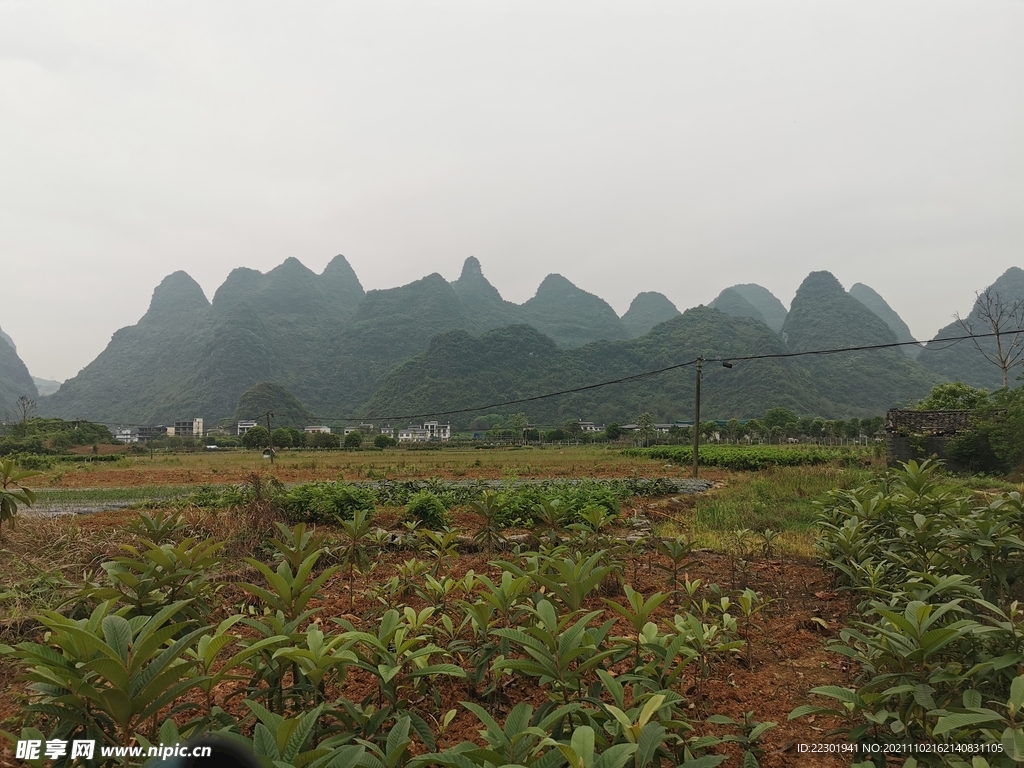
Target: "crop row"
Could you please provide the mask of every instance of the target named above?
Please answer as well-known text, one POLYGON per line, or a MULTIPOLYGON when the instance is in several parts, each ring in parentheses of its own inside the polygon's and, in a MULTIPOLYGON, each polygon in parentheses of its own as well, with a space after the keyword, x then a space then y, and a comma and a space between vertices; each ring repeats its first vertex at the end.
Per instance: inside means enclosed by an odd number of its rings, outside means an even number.
POLYGON ((590 507, 600 507, 612 514, 618 513, 622 501, 635 496, 654 497, 703 491, 710 487, 710 482, 681 479, 666 479, 625 478, 621 479, 514 481, 460 480, 392 481, 386 480, 358 483, 330 482, 303 483, 287 488, 274 480, 257 485, 207 486, 182 499, 180 503, 209 508, 226 508, 251 503, 257 495, 284 509, 291 520, 312 522, 349 519, 357 509, 372 513, 375 506, 405 507, 428 498, 434 499, 446 510, 471 504, 488 494, 492 494, 504 527, 527 524, 534 518, 533 510, 540 504, 555 502, 568 516, 577 517, 590 507))
MULTIPOLYGON (((855 459, 857 455, 848 449, 815 447, 746 446, 705 445, 699 449, 699 460, 701 465, 736 470, 755 471, 777 466, 822 465, 833 461, 855 459)), ((660 447, 627 449, 622 452, 628 456, 662 460, 682 465, 692 464, 693 451, 691 446, 662 446, 660 447)))
MULTIPOLYGON (((189 527, 180 515, 140 518, 141 546, 129 546, 76 592, 63 613, 44 611, 36 618, 49 632, 45 640, 0 647, 0 654, 17 662, 31 694, 20 733, 0 735, 25 742, 92 740, 103 746, 173 744, 205 734, 231 740, 271 765, 313 768, 426 768, 430 766, 572 768, 714 768, 728 759, 719 746, 729 743, 746 766, 757 766, 763 734, 775 724, 710 716, 719 735, 694 735, 701 713, 693 704, 716 669, 749 650, 748 640, 762 630, 765 601, 751 589, 730 593, 671 575, 677 609, 665 616, 669 592, 639 593, 623 580, 624 564, 611 549, 581 550, 582 539, 552 539, 546 547, 489 564, 501 578, 472 572, 454 576, 444 544, 424 561, 406 560, 391 580, 366 579, 382 559, 367 535, 370 523, 361 512, 342 526, 342 544, 334 548, 303 525, 279 527, 267 559, 246 558, 252 583, 229 584, 215 578, 227 565, 221 542, 184 535, 189 527), (346 583, 349 595, 369 588, 374 598, 360 601, 365 614, 338 617, 320 599, 328 584, 346 583), (459 716, 480 721, 483 744, 465 741, 446 748, 439 736, 459 716), (508 701, 510 692, 534 691, 532 702, 508 701)), ((74 761, 65 754, 52 764, 69 767, 74 761)))
POLYGON ((850 593, 858 614, 831 647, 860 670, 854 687, 823 686, 812 690, 824 703, 797 708, 790 717, 836 715, 843 723, 832 733, 858 745, 860 754, 871 754, 876 745, 898 741, 911 744, 972 744, 986 747, 986 757, 949 753, 926 764, 961 766, 1006 766, 1024 763, 1024 731, 1019 714, 1024 702, 1024 615, 1018 602, 1024 577, 1024 506, 1020 492, 1011 492, 985 504, 940 489, 936 462, 911 463, 857 489, 835 491, 822 509, 820 551, 835 573, 838 587, 850 593))

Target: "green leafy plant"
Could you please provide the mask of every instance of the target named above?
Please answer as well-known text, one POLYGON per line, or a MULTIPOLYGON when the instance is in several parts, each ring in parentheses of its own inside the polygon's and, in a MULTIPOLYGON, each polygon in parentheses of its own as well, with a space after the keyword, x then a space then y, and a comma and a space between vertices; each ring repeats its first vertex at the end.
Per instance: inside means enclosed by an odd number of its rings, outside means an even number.
POLYGON ((35 492, 24 486, 22 481, 28 478, 40 475, 39 471, 20 469, 12 459, 0 459, 0 528, 5 522, 13 526, 19 503, 25 506, 32 506, 36 498, 35 492))
POLYGON ((99 604, 87 619, 73 620, 53 611, 42 612, 38 619, 49 631, 45 644, 25 642, 4 651, 28 665, 24 678, 37 701, 27 711, 53 720, 49 738, 89 738, 111 745, 129 744, 149 722, 149 736, 154 739, 157 729, 154 719, 157 713, 169 717, 194 705, 177 701, 185 693, 198 685, 195 662, 187 658, 188 647, 208 629, 170 620, 182 610, 184 602, 168 604, 153 616, 137 616, 129 620, 113 612, 114 600, 99 604))
POLYGON ((436 495, 428 491, 424 491, 414 495, 410 500, 405 511, 406 518, 417 521, 427 528, 433 530, 437 530, 448 526, 451 521, 450 514, 441 501, 436 495))
POLYGON ((506 539, 502 533, 502 526, 505 507, 496 491, 488 490, 483 493, 480 499, 470 502, 469 509, 481 520, 481 527, 474 536, 474 543, 485 549, 488 557, 492 555, 494 549, 503 545, 506 539))
POLYGON ((547 600, 541 600, 535 608, 527 606, 525 610, 534 618, 533 625, 522 628, 502 628, 491 630, 493 634, 508 640, 526 654, 527 658, 506 658, 497 660, 494 665, 495 670, 509 670, 538 679, 541 686, 551 686, 551 696, 565 704, 583 696, 591 673, 614 653, 614 648, 604 648, 603 641, 615 620, 597 628, 589 628, 588 624, 601 612, 594 611, 581 616, 575 611, 559 617, 554 604, 547 600))

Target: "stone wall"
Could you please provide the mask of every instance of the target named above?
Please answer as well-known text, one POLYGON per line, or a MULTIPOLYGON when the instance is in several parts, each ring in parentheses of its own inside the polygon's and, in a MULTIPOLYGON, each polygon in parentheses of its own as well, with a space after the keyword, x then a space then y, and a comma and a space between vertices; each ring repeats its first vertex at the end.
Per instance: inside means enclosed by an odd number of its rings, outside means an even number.
POLYGON ((917 461, 934 456, 946 463, 947 468, 954 471, 961 471, 967 469, 948 458, 948 446, 951 436, 919 436, 913 439, 898 434, 888 433, 886 437, 887 461, 888 466, 895 467, 901 463, 913 460, 917 461), (923 442, 924 451, 919 450, 923 442))

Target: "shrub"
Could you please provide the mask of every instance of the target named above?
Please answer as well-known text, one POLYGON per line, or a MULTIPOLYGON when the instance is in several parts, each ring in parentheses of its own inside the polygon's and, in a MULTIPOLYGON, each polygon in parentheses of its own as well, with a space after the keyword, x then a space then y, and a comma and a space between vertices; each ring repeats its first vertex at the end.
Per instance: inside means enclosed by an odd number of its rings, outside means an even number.
POLYGON ((423 491, 414 495, 407 506, 405 515, 407 519, 417 520, 427 528, 435 530, 449 525, 451 521, 450 513, 436 495, 428 491, 423 491))
POLYGON ((374 497, 371 491, 341 483, 314 482, 295 486, 287 494, 286 505, 289 518, 294 522, 315 522, 345 520, 352 519, 354 512, 359 509, 371 516, 374 511, 374 497))

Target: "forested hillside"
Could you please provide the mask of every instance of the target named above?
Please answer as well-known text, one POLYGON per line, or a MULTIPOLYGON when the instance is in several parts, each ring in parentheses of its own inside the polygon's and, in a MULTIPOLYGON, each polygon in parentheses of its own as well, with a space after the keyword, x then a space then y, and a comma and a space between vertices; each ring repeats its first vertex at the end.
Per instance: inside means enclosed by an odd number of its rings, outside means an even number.
POLYGON ((622 322, 631 338, 642 336, 649 332, 654 326, 678 316, 680 312, 672 302, 662 294, 657 292, 642 292, 635 297, 627 311, 621 318, 622 322))
POLYGON ((25 396, 33 400, 38 397, 36 386, 24 363, 17 354, 15 344, 11 338, 0 329, 0 421, 7 420, 15 420, 16 414, 15 404, 19 397, 25 396))
MULTIPOLYGON (((440 412, 516 399, 582 386, 689 361, 700 355, 710 359, 787 352, 782 339, 758 320, 733 317, 707 307, 698 307, 656 327, 642 339, 614 342, 598 342, 573 350, 561 349, 534 329, 522 326, 499 329, 475 338, 464 332, 451 332, 435 338, 426 352, 403 364, 388 376, 361 412, 366 418, 391 419, 422 412, 440 412)), ((731 370, 714 363, 705 366, 702 406, 707 418, 755 417, 774 405, 829 418, 873 415, 904 400, 924 396, 933 379, 919 371, 901 383, 894 375, 885 378, 892 391, 882 392, 870 383, 889 362, 858 358, 855 364, 844 365, 850 378, 839 388, 830 375, 823 379, 817 363, 797 358, 737 362, 731 370), (851 401, 835 399, 847 393, 851 401)), ((510 407, 507 412, 524 411, 534 422, 550 425, 569 420, 630 421, 646 410, 660 420, 689 418, 693 411, 694 368, 690 366, 647 379, 510 407)), ((454 423, 465 427, 478 413, 455 416, 454 423)))
POLYGON ((292 257, 267 274, 244 268, 233 270, 209 303, 198 284, 182 271, 169 276, 155 290, 149 311, 137 324, 116 332, 104 352, 39 406, 47 415, 126 423, 153 423, 200 416, 212 422, 232 415, 241 394, 260 381, 282 384, 314 412, 353 412, 371 396, 389 369, 423 351, 434 336, 457 328, 474 334, 516 323, 529 323, 566 348, 601 339, 626 339, 630 333, 608 304, 556 274, 544 279, 535 296, 521 306, 505 301, 486 279, 476 258, 466 259, 460 279, 450 283, 436 273, 394 289, 365 292, 344 256, 337 256, 319 276, 292 257))
MULTIPOLYGON (((861 283, 856 283, 850 289, 848 294, 860 302, 887 325, 894 334, 898 342, 911 342, 915 340, 908 326, 884 299, 881 295, 868 286, 861 283)), ((916 359, 922 349, 918 345, 908 345, 901 348, 906 356, 916 359)))
MULTIPOLYGON (((947 342, 931 342, 924 347, 918 359, 929 370, 945 378, 962 381, 973 386, 994 390, 1003 387, 1000 369, 983 355, 971 340, 951 344, 947 342)), ((1016 301, 1024 301, 1024 270, 1013 266, 1000 276, 988 289, 992 295, 999 297, 1008 308, 1016 301)), ((991 333, 992 329, 979 315, 981 302, 975 301, 971 311, 965 318, 975 333, 991 333)), ((966 331, 959 323, 953 322, 937 332, 933 339, 952 338, 965 335, 966 331)), ((979 344, 992 357, 996 352, 996 340, 992 338, 979 340, 979 344)), ((1018 327, 1019 318, 1008 317, 1004 320, 1004 328, 1018 327)), ((1011 374, 1009 383, 1011 387, 1020 386, 1015 377, 1023 371, 1018 367, 1011 374)), ((1010 338, 1004 338, 1004 344, 1010 344, 1010 338)))
POLYGON ((756 317, 764 322, 774 331, 780 331, 787 315, 787 310, 779 299, 764 287, 756 284, 739 284, 726 289, 710 305, 729 314, 756 317), (750 314, 747 305, 753 308, 757 315, 750 314), (741 311, 737 313, 732 311, 733 306, 741 311))
MULTIPOLYGON (((917 399, 939 380, 896 348, 805 357, 804 362, 812 376, 817 390, 832 403, 842 403, 851 408, 888 407, 917 399)), ((781 335, 791 351, 800 352, 841 347, 866 346, 893 343, 897 340, 892 330, 868 308, 845 292, 836 278, 828 272, 813 272, 805 279, 794 298, 781 335)))
MULTIPOLYGON (((780 354, 895 342, 910 336, 905 324, 878 294, 859 283, 848 293, 829 272, 810 273, 788 309, 764 287, 743 283, 724 290, 712 304, 681 314, 662 293, 641 292, 621 319, 606 302, 559 275, 549 275, 522 306, 506 301, 487 280, 477 259, 467 258, 459 278, 451 282, 436 273, 393 289, 365 291, 345 257, 337 256, 319 276, 292 257, 265 274, 247 268, 234 269, 209 302, 198 284, 183 271, 167 276, 156 289, 148 310, 136 325, 119 330, 96 360, 38 404, 40 414, 113 423, 161 423, 200 416, 211 424, 235 416, 240 397, 260 382, 281 386, 293 397, 296 424, 308 416, 386 416, 447 411, 584 385, 691 360, 695 357, 738 357, 765 352, 780 354)), ((942 377, 959 378, 992 388, 999 372, 963 343, 949 350, 924 349, 919 363, 898 349, 738 363, 731 370, 708 366, 707 407, 716 418, 751 416, 777 405, 824 417, 864 416, 921 397, 942 377)), ((692 406, 692 369, 651 379, 566 397, 539 405, 532 419, 632 420, 643 410, 663 419, 688 419, 692 406)), ((10 360, 0 370, 3 392, 36 392, 12 347, 2 343, 10 360)), ((993 288, 1024 297, 1024 272, 1014 267, 993 288)))

